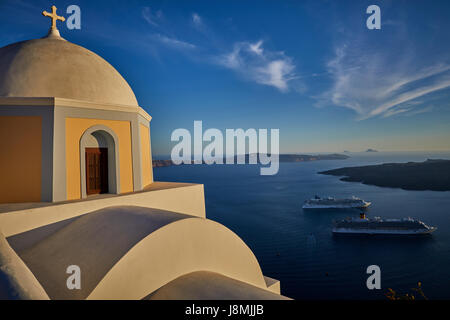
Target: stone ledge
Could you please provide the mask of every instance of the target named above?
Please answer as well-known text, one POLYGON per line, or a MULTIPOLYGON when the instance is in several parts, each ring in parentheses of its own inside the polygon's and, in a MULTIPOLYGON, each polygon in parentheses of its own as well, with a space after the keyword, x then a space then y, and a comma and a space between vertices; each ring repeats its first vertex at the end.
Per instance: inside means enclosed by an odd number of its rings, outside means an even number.
POLYGON ((119 195, 108 194, 91 197, 85 199, 53 203, 4 204, 0 208, 0 228, 3 233, 7 237, 53 223, 85 214, 93 211, 112 206, 129 205, 139 206, 171 211, 190 215, 205 218, 204 192, 202 184, 173 183, 167 182, 156 182, 146 187, 142 191, 119 195))

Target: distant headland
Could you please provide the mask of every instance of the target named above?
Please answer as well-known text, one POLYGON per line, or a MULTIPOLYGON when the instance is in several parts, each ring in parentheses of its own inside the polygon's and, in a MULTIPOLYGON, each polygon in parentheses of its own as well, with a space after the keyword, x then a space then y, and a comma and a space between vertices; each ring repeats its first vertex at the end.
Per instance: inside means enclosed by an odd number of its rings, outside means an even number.
POLYGON ((438 159, 429 159, 423 162, 393 163, 388 163, 379 165, 375 165, 355 167, 349 167, 319 172, 321 174, 339 176, 344 176, 339 180, 353 182, 360 182, 364 184, 384 187, 401 188, 407 190, 420 190, 443 191, 450 191, 450 160, 438 159))
MULTIPOLYGON (((279 162, 305 162, 309 161, 328 160, 344 160, 349 158, 349 156, 340 154, 331 154, 317 155, 295 154, 279 154, 279 162)), ((153 160, 153 167, 165 167, 175 165, 171 160, 153 160)), ((257 156, 257 154, 248 155, 248 153, 245 157, 245 162, 249 164, 249 158, 252 157, 257 156)), ((237 158, 235 155, 234 163, 236 163, 237 158)), ((224 158, 224 164, 226 161, 224 158)))

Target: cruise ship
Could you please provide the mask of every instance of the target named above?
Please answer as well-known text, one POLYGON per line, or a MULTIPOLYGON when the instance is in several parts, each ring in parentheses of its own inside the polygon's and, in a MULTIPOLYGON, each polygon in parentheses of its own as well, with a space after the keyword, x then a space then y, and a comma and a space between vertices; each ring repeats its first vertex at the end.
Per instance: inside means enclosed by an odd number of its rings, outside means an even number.
POLYGON ((344 219, 344 220, 334 222, 333 233, 336 234, 366 234, 373 235, 377 234, 390 235, 419 235, 430 234, 436 230, 436 227, 430 227, 421 221, 410 218, 396 219, 381 219, 379 216, 372 219, 366 217, 364 213, 361 213, 359 218, 344 219))
POLYGON ((350 198, 342 199, 336 199, 332 197, 322 198, 316 195, 313 199, 307 200, 304 203, 302 208, 305 209, 354 209, 352 208, 359 209, 363 209, 368 207, 371 203, 363 200, 354 196, 350 198))

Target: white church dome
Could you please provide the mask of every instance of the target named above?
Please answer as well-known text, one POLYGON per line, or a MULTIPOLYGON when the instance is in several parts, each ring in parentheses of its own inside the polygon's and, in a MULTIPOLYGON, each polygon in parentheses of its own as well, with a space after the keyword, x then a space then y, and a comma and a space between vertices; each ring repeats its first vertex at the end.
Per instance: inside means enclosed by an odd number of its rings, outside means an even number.
POLYGON ((53 97, 73 99, 99 103, 134 106, 138 105, 136 98, 130 86, 117 70, 101 57, 89 50, 69 42, 58 36, 50 35, 44 38, 20 42, 0 48, 0 97, 53 97))

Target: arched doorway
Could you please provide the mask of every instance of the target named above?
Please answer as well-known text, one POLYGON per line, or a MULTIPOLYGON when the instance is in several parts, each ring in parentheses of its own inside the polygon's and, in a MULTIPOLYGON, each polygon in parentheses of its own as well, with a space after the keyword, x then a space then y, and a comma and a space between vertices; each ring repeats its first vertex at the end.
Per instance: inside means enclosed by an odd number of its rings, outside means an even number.
POLYGON ((109 193, 108 178, 108 147, 85 147, 86 179, 86 191, 87 195, 105 193, 109 193))
POLYGON ((111 193, 116 194, 120 193, 118 154, 118 139, 114 132, 108 127, 101 125, 96 125, 86 130, 83 134, 80 141, 80 149, 81 189, 82 199, 90 195, 105 193, 111 193))

